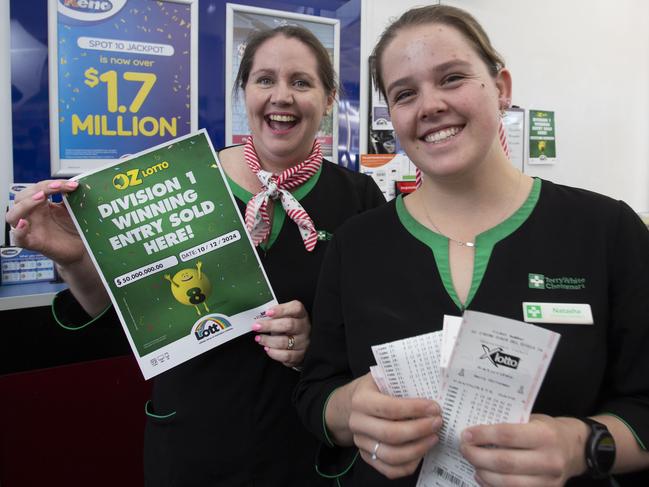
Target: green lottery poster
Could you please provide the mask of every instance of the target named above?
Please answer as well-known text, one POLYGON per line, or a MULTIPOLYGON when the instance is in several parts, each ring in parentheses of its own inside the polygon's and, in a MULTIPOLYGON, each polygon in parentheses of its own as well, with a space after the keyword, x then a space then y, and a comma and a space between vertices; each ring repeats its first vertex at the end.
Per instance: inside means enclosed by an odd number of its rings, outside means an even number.
POLYGON ((246 230, 206 132, 203 130, 156 147, 119 162, 77 177, 79 188, 64 200, 109 293, 145 378, 151 377, 249 331, 253 321, 262 317, 265 309, 277 302, 246 230))
POLYGON ((551 164, 556 162, 557 156, 556 145, 555 116, 554 111, 546 111, 530 109, 529 114, 529 164, 551 164))

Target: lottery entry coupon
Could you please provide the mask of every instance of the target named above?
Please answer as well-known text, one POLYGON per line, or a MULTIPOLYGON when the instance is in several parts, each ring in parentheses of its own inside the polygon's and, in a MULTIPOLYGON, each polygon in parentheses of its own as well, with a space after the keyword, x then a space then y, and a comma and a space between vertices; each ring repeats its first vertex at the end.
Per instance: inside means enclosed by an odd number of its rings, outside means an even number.
POLYGON ((370 371, 380 391, 396 397, 416 397, 436 400, 441 405, 444 423, 440 433, 440 442, 424 458, 417 487, 477 487, 474 477, 474 469, 459 452, 459 436, 465 428, 476 424, 515 423, 527 423, 534 402, 558 342, 559 334, 529 324, 488 314, 466 311, 462 317, 445 316, 442 330, 383 344, 373 346, 372 350, 377 363, 370 371))
POLYGON ((174 140, 108 166, 76 177, 80 187, 64 200, 108 292, 145 378, 150 378, 223 343, 248 332, 254 320, 263 317, 265 309, 277 302, 242 220, 206 131, 201 131, 174 140))
POLYGON ((440 444, 425 455, 417 487, 457 486, 462 487, 476 486, 473 468, 458 451, 461 432, 467 427, 478 424, 523 423, 528 421, 535 400, 559 339, 558 334, 545 329, 510 319, 466 310, 450 359, 448 369, 442 379, 441 393, 444 424, 440 433, 440 444))

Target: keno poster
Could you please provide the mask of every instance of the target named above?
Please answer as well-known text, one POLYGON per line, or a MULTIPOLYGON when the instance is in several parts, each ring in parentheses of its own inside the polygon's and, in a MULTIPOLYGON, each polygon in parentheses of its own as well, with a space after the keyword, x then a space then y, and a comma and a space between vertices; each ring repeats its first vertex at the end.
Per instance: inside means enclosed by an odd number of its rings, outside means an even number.
POLYGON ((64 200, 109 293, 143 373, 147 379, 212 348, 250 331, 252 323, 263 316, 264 309, 277 302, 246 230, 206 133, 203 129, 196 134, 180 138, 104 168, 76 177, 80 187, 64 200))
POLYGON ((191 132, 197 129, 197 0, 49 0, 49 58, 51 173, 56 176, 69 176, 84 172, 191 132))

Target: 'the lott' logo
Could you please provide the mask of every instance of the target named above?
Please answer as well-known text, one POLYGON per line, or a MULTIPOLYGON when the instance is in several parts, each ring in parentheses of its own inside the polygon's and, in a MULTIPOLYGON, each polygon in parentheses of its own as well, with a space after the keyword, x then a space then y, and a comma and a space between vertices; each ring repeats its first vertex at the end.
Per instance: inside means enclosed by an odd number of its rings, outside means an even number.
POLYGON ((232 325, 229 321, 226 316, 217 314, 213 314, 200 318, 195 324, 192 330, 194 336, 200 343, 206 340, 217 336, 233 328, 232 325))
POLYGON ((486 345, 482 345, 484 353, 480 358, 481 359, 488 358, 493 365, 497 367, 502 365, 503 366, 514 369, 517 369, 521 358, 508 354, 504 353, 502 347, 498 347, 492 350, 486 345))
POLYGON ((586 285, 586 279, 581 277, 549 277, 542 274, 534 273, 528 273, 528 287, 531 289, 552 289, 575 290, 585 289, 586 285))
POLYGON ((59 13, 74 19, 84 21, 96 21, 106 19, 114 15, 123 8, 127 0, 59 0, 58 7, 59 13))

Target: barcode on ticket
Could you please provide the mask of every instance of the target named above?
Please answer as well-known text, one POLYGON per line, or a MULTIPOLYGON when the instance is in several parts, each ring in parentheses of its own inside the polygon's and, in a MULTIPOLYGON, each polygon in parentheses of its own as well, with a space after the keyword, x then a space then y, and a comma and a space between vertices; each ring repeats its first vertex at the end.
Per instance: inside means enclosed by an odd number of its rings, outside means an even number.
POLYGON ((444 469, 438 466, 435 466, 434 469, 435 474, 454 485, 460 487, 474 487, 470 484, 465 482, 460 478, 456 476, 444 469))

